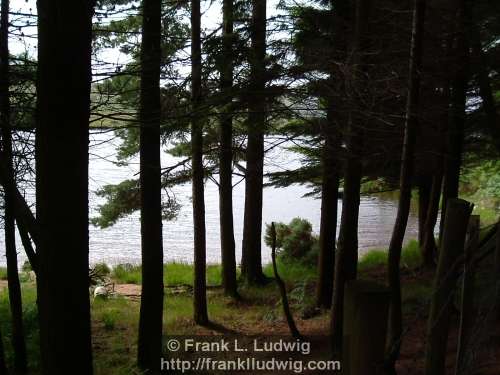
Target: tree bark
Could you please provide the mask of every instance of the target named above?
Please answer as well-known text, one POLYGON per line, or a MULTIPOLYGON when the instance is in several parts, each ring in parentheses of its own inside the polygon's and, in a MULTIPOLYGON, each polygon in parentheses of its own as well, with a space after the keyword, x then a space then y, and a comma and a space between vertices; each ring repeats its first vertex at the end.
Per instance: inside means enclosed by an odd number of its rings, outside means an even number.
POLYGON ((38 257, 33 247, 32 241, 27 230, 17 221, 17 226, 19 234, 29 262, 33 271, 38 275, 38 257))
POLYGON ((194 234, 194 319, 197 324, 203 325, 208 323, 208 319, 206 295, 206 240, 205 217, 204 188, 203 153, 203 125, 200 117, 201 95, 201 75, 202 71, 201 52, 201 25, 200 0, 192 0, 191 21, 192 42, 191 47, 192 71, 192 112, 191 135, 192 157, 192 192, 193 212, 194 234))
POLYGON ((142 16, 143 20, 142 29, 141 62, 140 105, 140 178, 141 200, 141 245, 142 267, 142 288, 139 323, 138 344, 138 364, 140 368, 155 372, 160 371, 160 361, 162 353, 162 334, 164 289, 163 280, 162 204, 161 199, 161 146, 160 123, 161 113, 160 90, 161 42, 161 1, 153 0, 142 0, 142 16))
POLYGON ((470 215, 472 210, 472 206, 469 202, 454 198, 449 200, 449 207, 446 213, 443 238, 433 290, 433 294, 428 322, 426 346, 425 367, 425 375, 445 374, 446 349, 448 340, 450 317, 451 317, 453 300, 452 296, 456 283, 458 272, 457 268, 453 268, 457 258, 463 254, 465 238, 470 215))
POLYGON ((420 93, 420 73, 422 62, 422 55, 424 24, 426 4, 426 0, 415 0, 413 16, 412 38, 409 67, 409 76, 404 139, 402 154, 399 188, 400 192, 397 215, 388 251, 388 279, 391 296, 389 312, 388 356, 386 365, 392 370, 399 355, 402 337, 402 317, 400 271, 400 261, 403 241, 406 230, 411 201, 412 183, 414 168, 414 158, 418 124, 418 113, 420 93))
POLYGON ((430 197, 424 230, 423 241, 421 245, 422 261, 424 267, 430 267, 434 266, 434 258, 437 251, 437 247, 434 235, 434 228, 435 228, 439 211, 439 206, 441 194, 443 175, 442 167, 438 167, 438 169, 433 177, 432 187, 431 188, 430 197))
MULTIPOLYGON (((455 45, 453 49, 454 56, 453 67, 453 76, 451 86, 450 120, 448 128, 446 152, 445 157, 442 208, 442 217, 445 217, 446 213, 448 199, 453 198, 457 198, 459 193, 459 183, 464 135, 467 81, 468 79, 468 47, 466 42, 465 17, 464 10, 465 0, 453 0, 451 10, 456 12, 455 25, 456 37, 454 41, 455 45)), ((443 226, 441 224, 440 233, 440 239, 442 238, 443 226)))
POLYGON ((465 3, 466 8, 465 12, 467 27, 467 41, 471 48, 471 58, 475 66, 479 88, 479 92, 482 102, 482 108, 486 116, 486 121, 495 146, 500 152, 500 123, 498 116, 492 89, 488 70, 483 51, 479 29, 474 16, 474 10, 475 6, 474 2, 470 0, 466 0, 465 3))
POLYGON ((2 138, 2 146, 3 156, 7 165, 7 183, 4 187, 4 227, 6 254, 9 298, 11 313, 12 335, 12 343, 14 351, 14 368, 17 374, 26 374, 27 367, 26 348, 24 332, 21 289, 18 272, 18 266, 15 236, 15 219, 13 211, 13 196, 15 184, 15 176, 13 163, 10 109, 10 96, 9 92, 10 86, 9 51, 8 39, 9 17, 9 0, 2 0, 1 7, 0 33, 0 127, 2 138))
POLYGON ((38 53, 36 155, 37 189, 37 219, 40 230, 40 240, 38 246, 39 261, 38 288, 42 375, 61 375, 74 374, 89 375, 93 373, 92 360, 89 293, 88 178, 88 156, 90 103, 92 20, 95 4, 91 1, 78 1, 38 0, 38 53))
POLYGON ((222 281, 225 294, 234 297, 238 295, 237 290, 235 248, 233 215, 232 180, 233 146, 233 133, 232 126, 233 118, 231 113, 232 109, 233 63, 232 53, 233 37, 233 0, 224 0, 223 5, 223 41, 222 48, 223 60, 220 73, 221 77, 221 93, 223 101, 222 113, 220 119, 219 172, 220 177, 219 186, 220 231, 221 237, 222 281))
POLYGON ((345 137, 346 141, 347 153, 345 164, 344 181, 344 186, 341 221, 337 251, 333 297, 333 306, 331 314, 330 326, 333 352, 337 355, 341 355, 342 351, 344 312, 344 287, 346 282, 355 279, 357 274, 358 248, 358 227, 360 196, 360 190, 362 171, 362 149, 363 137, 362 130, 364 118, 353 113, 361 113, 359 100, 355 99, 356 93, 364 91, 362 87, 351 88, 363 83, 356 70, 364 70, 364 55, 367 47, 366 43, 369 19, 371 8, 371 0, 358 0, 356 4, 355 29, 352 50, 352 61, 347 63, 352 64, 353 70, 352 77, 346 78, 352 82, 347 83, 347 95, 351 100, 345 137))
POLYGON ((431 192, 432 188, 432 179, 426 176, 422 178, 422 181, 418 185, 418 238, 419 246, 422 246, 425 238, 425 224, 430 203, 431 192))
POLYGON ((322 158, 322 185, 321 208, 320 230, 319 243, 320 250, 318 260, 318 282, 316 292, 316 303, 318 307, 330 308, 332 303, 335 259, 335 250, 337 227, 339 177, 336 159, 337 147, 339 143, 337 139, 339 132, 335 132, 332 118, 333 114, 331 108, 333 104, 328 108, 327 122, 323 130, 324 144, 322 158))
POLYGON ((263 185, 264 137, 266 125, 266 103, 265 86, 266 82, 265 69, 266 41, 266 23, 267 19, 266 10, 267 0, 252 0, 252 17, 251 38, 252 44, 250 62, 250 75, 249 110, 247 128, 248 136, 246 156, 245 195, 244 222, 242 248, 242 273, 247 283, 252 284, 261 284, 265 279, 262 270, 261 257, 262 223, 263 185))
MULTIPOLYGON (((318 281, 316 293, 316 303, 318 307, 330 308, 332 303, 335 265, 336 239, 337 230, 340 169, 341 167, 339 158, 341 141, 341 132, 340 125, 344 125, 345 114, 341 108, 345 100, 342 94, 332 95, 331 89, 336 81, 341 81, 338 72, 332 67, 326 89, 327 105, 327 122, 322 131, 324 142, 322 157, 323 172, 320 229, 320 252, 318 262, 318 281)), ((347 57, 348 41, 351 19, 350 11, 352 6, 347 2, 340 2, 332 0, 330 4, 333 14, 333 24, 332 37, 335 50, 333 59, 339 61, 345 61, 347 57)))

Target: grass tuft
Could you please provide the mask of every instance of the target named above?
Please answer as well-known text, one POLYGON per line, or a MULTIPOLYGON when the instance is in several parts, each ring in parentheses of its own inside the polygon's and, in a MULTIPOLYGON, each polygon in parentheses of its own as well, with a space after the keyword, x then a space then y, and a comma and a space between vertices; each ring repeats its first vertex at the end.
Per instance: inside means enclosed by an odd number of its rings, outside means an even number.
MULTIPOLYGON (((387 250, 376 249, 374 250, 370 250, 361 257, 358 263, 358 270, 363 271, 382 266, 386 266, 388 261, 388 254, 387 250)), ((422 259, 419 247, 418 241, 412 240, 402 249, 401 260, 401 266, 410 269, 418 267, 422 264, 422 259)))

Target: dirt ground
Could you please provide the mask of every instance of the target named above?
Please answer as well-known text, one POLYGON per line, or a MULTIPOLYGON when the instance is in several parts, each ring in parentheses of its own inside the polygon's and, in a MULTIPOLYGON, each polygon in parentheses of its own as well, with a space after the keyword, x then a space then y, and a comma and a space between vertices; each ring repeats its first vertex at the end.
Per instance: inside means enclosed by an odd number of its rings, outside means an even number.
MULTIPOLYGON (((397 374, 402 375, 415 375, 424 373, 425 344, 427 326, 427 320, 428 306, 417 306, 404 314, 405 328, 400 357, 397 363, 397 374)), ((481 343, 473 348, 470 361, 464 374, 485 375, 500 375, 500 321, 496 327, 492 327, 489 331, 489 337, 483 339, 481 343)), ((222 333, 231 335, 260 336, 264 331, 268 335, 287 335, 289 331, 286 322, 282 319, 272 324, 264 321, 259 323, 240 321, 237 327, 224 327, 216 325, 212 327, 198 327, 193 325, 193 334, 206 335, 218 335, 222 333)), ((321 357, 327 355, 329 346, 328 338, 324 333, 328 331, 329 323, 329 312, 323 312, 319 315, 309 319, 302 319, 296 316, 296 323, 301 333, 312 342, 315 341, 312 347, 320 348, 317 355, 321 357)), ((455 374, 455 367, 459 317, 458 311, 455 311, 451 319, 447 351, 446 368, 446 374, 455 374)), ((432 271, 424 271, 416 272, 411 271, 402 273, 402 284, 408 283, 431 282, 433 275, 432 271)), ((114 292, 135 300, 140 299, 141 286, 132 284, 116 284, 114 292)), ((386 280, 385 269, 374 269, 364 274, 364 277, 382 282, 386 280)), ((243 309, 251 308, 251 302, 234 302, 243 309)))

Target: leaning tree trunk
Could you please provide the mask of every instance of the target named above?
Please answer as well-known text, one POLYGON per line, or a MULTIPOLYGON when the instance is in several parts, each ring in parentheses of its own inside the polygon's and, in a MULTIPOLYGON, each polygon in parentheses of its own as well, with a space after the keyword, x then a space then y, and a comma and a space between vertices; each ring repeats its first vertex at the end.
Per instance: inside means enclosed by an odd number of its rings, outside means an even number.
POLYGON ((339 180, 338 167, 336 162, 339 142, 336 139, 339 133, 334 130, 333 114, 331 108, 333 106, 329 105, 327 120, 323 130, 324 138, 324 144, 322 154, 322 186, 320 227, 318 267, 318 282, 316 292, 316 303, 318 307, 330 308, 332 300, 335 259, 335 249, 337 222, 339 180))
POLYGON ((201 92, 201 75, 202 71, 201 60, 201 25, 200 0, 192 0, 191 19, 191 27, 192 37, 191 48, 192 70, 192 115, 191 134, 192 156, 192 192, 194 235, 194 318, 195 322, 202 325, 208 323, 208 319, 206 295, 206 243, 205 220, 204 185, 203 156, 203 127, 200 116, 201 92))
POLYGON ((251 38, 252 44, 250 62, 250 77, 249 110, 247 126, 248 130, 248 136, 246 156, 245 195, 244 222, 242 248, 242 273, 247 283, 253 284, 260 283, 264 280, 261 261, 262 210, 263 198, 263 172, 264 150, 264 136, 266 124, 265 73, 266 38, 266 23, 267 19, 266 10, 267 0, 252 0, 252 17, 251 38))
POLYGON ((412 38, 409 67, 409 77, 404 139, 402 154, 399 188, 400 192, 397 215, 388 251, 388 278, 391 297, 389 312, 388 354, 387 365, 389 369, 393 369, 395 362, 399 356, 402 337, 402 317, 400 271, 400 261, 403 241, 406 229, 410 209, 415 148, 418 123, 418 112, 420 93, 420 77, 422 61, 422 53, 426 0, 415 0, 413 16, 412 38))
POLYGON ((88 178, 88 161, 91 73, 92 20, 94 9, 93 1, 72 1, 40 0, 36 3, 38 7, 38 51, 36 157, 37 187, 37 219, 40 230, 40 238, 37 248, 39 255, 38 289, 42 370, 43 375, 59 375, 76 374, 89 375, 93 374, 92 361, 89 291, 88 178))
POLYGON ((143 0, 142 7, 143 17, 141 55, 140 111, 139 115, 140 123, 140 180, 141 202, 141 245, 142 267, 142 287, 138 339, 138 364, 140 368, 151 371, 159 371, 162 352, 162 332, 164 291, 163 282, 162 206, 161 201, 161 144, 160 125, 161 113, 160 90, 161 40, 161 1, 149 0, 143 0))
POLYGON ((362 87, 353 88, 359 84, 364 84, 355 70, 364 68, 362 54, 366 53, 366 43, 369 19, 371 8, 371 0, 359 0, 356 4, 356 11, 354 40, 352 46, 352 61, 347 63, 352 65, 353 69, 352 76, 346 78, 347 83, 346 87, 347 95, 352 101, 347 104, 347 122, 345 139, 346 139, 347 154, 345 163, 344 184, 341 221, 338 240, 333 297, 333 305, 330 322, 332 349, 335 355, 342 354, 344 311, 344 286, 347 281, 355 279, 357 274, 358 248, 358 227, 360 196, 360 189, 362 173, 362 161, 363 125, 364 119, 360 116, 353 114, 361 112, 359 99, 354 99, 356 93, 364 91, 362 87))
POLYGON ((233 59, 232 44, 233 46, 233 0, 224 0, 223 5, 223 61, 220 68, 221 82, 222 110, 220 121, 219 172, 220 177, 219 188, 220 227, 221 239, 222 281, 225 294, 230 296, 237 297, 237 291, 235 248, 233 214, 232 179, 233 147, 232 148, 233 137, 232 124, 233 120, 232 113, 233 59))
POLYGON ((15 224, 13 200, 15 183, 12 149, 12 140, 10 114, 9 75, 9 53, 8 38, 9 16, 9 0, 2 0, 1 7, 0 32, 0 127, 2 138, 2 147, 3 157, 7 166, 7 183, 4 188, 4 226, 7 268, 9 300, 10 304, 12 321, 12 343, 14 351, 14 366, 16 373, 21 374, 25 373, 27 369, 26 348, 24 332, 21 290, 18 272, 17 254, 15 236, 15 224))
POLYGON ((433 267, 435 263, 434 258, 437 251, 437 247, 434 235, 434 228, 435 228, 439 211, 439 203, 441 195, 442 184, 443 176, 442 167, 438 167, 433 178, 428 207, 427 214, 425 221, 424 227, 423 242, 420 244, 422 256, 422 262, 424 267, 433 267))

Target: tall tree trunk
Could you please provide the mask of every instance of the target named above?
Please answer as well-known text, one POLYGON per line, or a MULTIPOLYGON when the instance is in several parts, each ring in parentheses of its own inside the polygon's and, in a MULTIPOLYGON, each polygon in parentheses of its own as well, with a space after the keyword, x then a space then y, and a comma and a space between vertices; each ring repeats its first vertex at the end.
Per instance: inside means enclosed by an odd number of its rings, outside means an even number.
POLYGON ((262 283, 264 279, 261 260, 263 185, 264 137, 266 125, 266 102, 265 87, 266 79, 265 66, 266 44, 266 23, 267 19, 266 10, 267 0, 252 0, 252 14, 251 37, 252 44, 250 62, 250 78, 249 109, 247 126, 248 136, 246 156, 245 197, 244 222, 242 248, 242 273, 247 283, 254 284, 262 283))
POLYGON ((41 343, 42 373, 46 375, 61 375, 74 374, 89 375, 93 374, 92 361, 89 294, 88 177, 88 158, 91 70, 92 19, 94 8, 93 1, 76 1, 38 0, 38 51, 36 155, 37 179, 37 220, 40 228, 38 289, 41 343))
POLYGON ((388 264, 388 279, 391 297, 389 312, 388 357, 387 366, 392 370, 399 355, 402 337, 402 317, 400 271, 400 261, 403 241, 406 229, 410 209, 415 148, 418 124, 418 112, 420 93, 420 79, 422 60, 422 53, 426 0, 415 0, 413 15, 412 37, 409 67, 409 76, 404 138, 402 154, 399 186, 400 192, 397 215, 389 247, 388 264))
POLYGON ((323 130, 324 143, 322 157, 322 185, 321 208, 320 230, 319 243, 320 250, 318 260, 318 282, 316 292, 316 303, 318 307, 330 308, 333 294, 333 287, 335 260, 335 249, 337 222, 339 178, 336 157, 339 143, 336 137, 338 138, 339 132, 332 128, 334 127, 332 108, 333 102, 329 106, 326 123, 323 130))
POLYGON ((24 374, 27 369, 26 348, 24 332, 22 302, 20 282, 19 281, 17 255, 15 236, 15 221, 13 209, 13 198, 15 179, 13 163, 11 126, 10 115, 10 97, 9 93, 10 85, 8 32, 9 24, 9 0, 2 0, 1 7, 0 33, 0 127, 2 138, 2 146, 3 156, 7 165, 7 183, 4 188, 4 226, 7 268, 9 300, 10 304, 12 324, 12 341, 14 352, 14 367, 17 374, 24 374))
POLYGON ((363 136, 362 131, 364 119, 355 113, 361 113, 360 101, 355 99, 356 93, 364 91, 362 87, 364 83, 356 70, 364 70, 364 59, 362 55, 366 53, 368 24, 371 7, 371 0, 358 0, 356 4, 355 29, 352 47, 352 61, 346 62, 352 65, 353 70, 352 77, 348 77, 347 95, 352 101, 348 105, 348 120, 345 134, 347 153, 345 164, 343 201, 336 262, 333 298, 333 306, 331 314, 330 326, 332 338, 332 349, 336 355, 340 355, 342 351, 343 330, 344 290, 345 283, 356 278, 357 272, 358 250, 358 227, 360 196, 360 188, 362 172, 362 151, 363 136), (362 86, 355 88, 358 84, 362 86))
POLYGON ((220 181, 219 182, 219 198, 221 245, 222 273, 222 282, 225 294, 230 296, 237 297, 237 291, 235 248, 233 217, 232 180, 233 144, 232 114, 233 58, 232 46, 233 44, 233 0, 224 0, 223 5, 223 60, 220 73, 221 77, 221 92, 223 103, 222 113, 220 119, 220 131, 219 168, 220 181))
MULTIPOLYGON (((450 77, 445 73, 445 77, 442 83, 443 90, 440 96, 440 104, 443 109, 439 118, 439 123, 437 137, 437 146, 435 151, 436 157, 436 165, 432 179, 432 183, 431 187, 429 205, 425 222, 424 235, 423 242, 420 246, 422 257, 422 267, 431 268, 435 266, 435 260, 437 253, 437 244, 435 238, 435 228, 439 212, 443 181, 444 153, 446 145, 445 139, 450 115, 448 108, 450 99, 450 77)), ((447 57, 450 52, 450 43, 448 42, 445 47, 445 53, 447 57)))
MULTIPOLYGON (((447 200, 451 198, 457 198, 459 193, 459 184, 464 134, 465 119, 466 95, 468 75, 468 47, 466 42, 465 17, 464 10, 465 0, 451 0, 450 11, 456 12, 455 23, 455 36, 453 52, 454 57, 452 65, 453 78, 451 84, 451 96, 450 111, 444 167, 444 176, 442 206, 442 212, 441 216, 445 218, 447 200)), ((444 227, 442 221, 440 229, 440 239, 441 239, 444 227)))
POLYGON ((431 267, 435 265, 434 258, 437 251, 437 247, 434 235, 434 228, 435 228, 439 211, 439 203, 441 194, 443 175, 442 169, 440 166, 433 177, 428 208, 424 226, 423 241, 420 245, 421 248, 423 267, 431 267))
MULTIPOLYGON (((344 176, 344 188, 342 204, 342 211, 337 250, 333 296, 333 306, 331 316, 331 328, 334 352, 338 354, 342 353, 343 327, 343 316, 344 286, 347 281, 355 279, 357 272, 358 248, 358 227, 360 196, 360 186, 362 170, 361 161, 361 155, 357 153, 355 145, 360 145, 361 137, 359 134, 351 134, 346 136, 349 154, 346 161, 344 176)), ((353 125, 350 119, 348 127, 352 133, 358 133, 359 130, 353 130, 353 125)))
POLYGON ((161 199, 161 147, 160 124, 161 113, 160 90, 161 42, 161 1, 153 0, 143 0, 142 9, 141 79, 140 90, 140 171, 141 207, 141 245, 142 267, 142 286, 138 340, 138 364, 140 368, 152 371, 159 371, 162 352, 162 326, 164 289, 163 282, 162 206, 161 199))
POLYGON ((473 61, 477 76, 477 80, 479 85, 479 92, 482 102, 482 108, 486 115, 486 121, 495 145, 500 152, 500 121, 499 121, 488 70, 483 51, 479 28, 474 16, 475 10, 475 6, 474 2, 470 0, 465 0, 465 14, 467 26, 467 41, 471 48, 471 57, 473 61))
POLYGON ((423 176, 421 181, 418 185, 418 240, 420 247, 424 243, 425 233, 425 224, 429 208, 431 191, 432 187, 432 179, 427 176, 423 176))
MULTIPOLYGON (((323 171, 323 177, 321 211, 320 228, 320 252, 318 262, 318 283, 316 292, 317 306, 330 308, 332 302, 335 264, 336 236, 337 232, 339 174, 340 166, 339 158, 341 139, 341 131, 340 127, 343 123, 345 116, 341 107, 345 99, 342 94, 333 96, 330 93, 331 88, 327 87, 328 108, 327 113, 327 124, 323 130, 324 146, 322 157, 323 171)), ((351 7, 350 2, 331 0, 330 5, 333 12, 333 23, 332 36, 334 49, 333 60, 340 61, 345 61, 347 56, 348 42, 348 36, 351 31, 351 7)), ((332 68, 327 84, 333 86, 334 82, 340 81, 337 70, 332 68)))
POLYGON ((205 217, 204 188, 203 153, 203 125, 200 117, 201 93, 201 75, 202 71, 201 52, 201 25, 200 0, 192 0, 191 23, 192 40, 191 45, 192 73, 192 116, 191 133, 192 155, 192 192, 193 212, 194 234, 194 318, 195 322, 202 325, 208 323, 208 319, 206 295, 206 240, 205 217))

